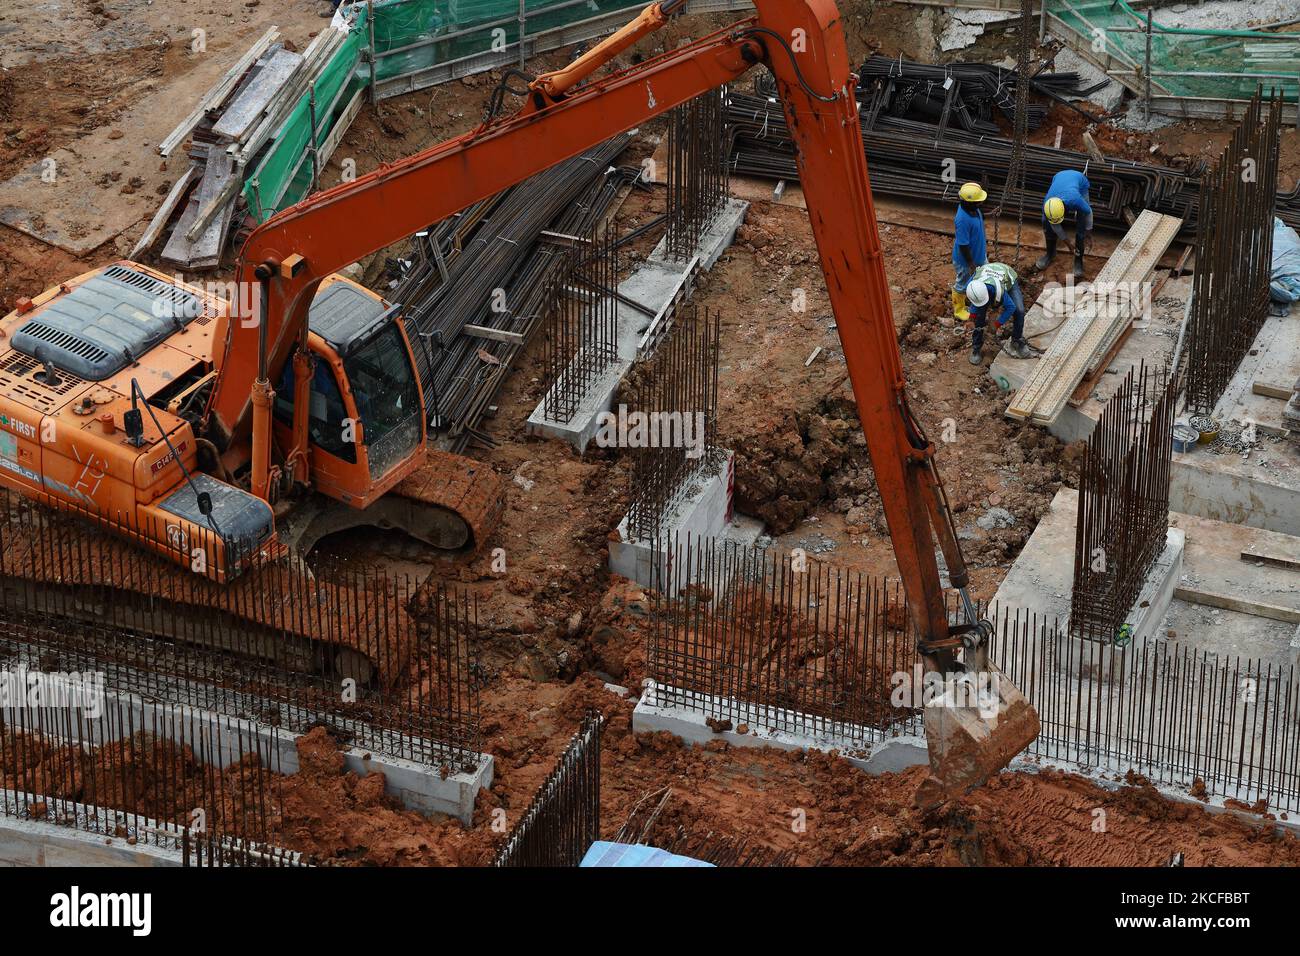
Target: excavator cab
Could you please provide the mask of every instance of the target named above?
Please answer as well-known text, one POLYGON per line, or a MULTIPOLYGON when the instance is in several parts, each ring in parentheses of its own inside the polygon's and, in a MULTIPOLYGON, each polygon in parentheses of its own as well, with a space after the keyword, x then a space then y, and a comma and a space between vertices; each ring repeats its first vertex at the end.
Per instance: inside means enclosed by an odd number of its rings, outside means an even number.
MULTIPOLYGON (((422 395, 410 347, 396 310, 371 291, 337 275, 323 281, 310 310, 309 334, 312 374, 308 428, 313 458, 313 481, 316 491, 356 508, 366 508, 419 465, 425 441, 425 419, 422 395)), ((275 390, 274 416, 279 439, 287 445, 291 435, 294 407, 295 362, 288 361, 275 390)))

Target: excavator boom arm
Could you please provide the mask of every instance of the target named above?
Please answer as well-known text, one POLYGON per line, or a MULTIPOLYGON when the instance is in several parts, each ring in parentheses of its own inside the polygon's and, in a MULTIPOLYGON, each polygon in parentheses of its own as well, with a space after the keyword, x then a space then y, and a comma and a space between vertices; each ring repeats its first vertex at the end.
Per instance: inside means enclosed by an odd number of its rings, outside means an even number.
MULTIPOLYGON (((817 247, 899 567, 927 660, 939 671, 957 670, 958 639, 950 631, 935 553, 935 533, 939 535, 954 586, 964 587, 965 575, 933 464, 933 450, 908 410, 900 358, 858 116, 855 89, 839 13, 833 0, 755 0, 756 17, 623 71, 576 86, 603 63, 664 22, 675 1, 650 5, 635 21, 568 67, 534 80, 522 111, 313 197, 277 215, 252 233, 240 255, 240 281, 265 281, 261 324, 235 321, 209 412, 217 433, 236 438, 250 427, 252 397, 266 392, 266 374, 256 381, 258 365, 274 380, 306 326, 308 308, 318 283, 331 273, 604 140, 740 76, 758 62, 766 64, 775 77, 792 138, 817 247)), ((254 493, 265 491, 269 428, 254 428, 254 493)))

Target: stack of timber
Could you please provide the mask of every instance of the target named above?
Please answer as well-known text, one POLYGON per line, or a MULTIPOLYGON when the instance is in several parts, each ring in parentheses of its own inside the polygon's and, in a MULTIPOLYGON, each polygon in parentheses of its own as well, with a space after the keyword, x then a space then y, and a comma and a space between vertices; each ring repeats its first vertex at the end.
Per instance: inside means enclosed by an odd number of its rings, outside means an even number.
POLYGON ((166 232, 167 238, 160 256, 163 261, 188 270, 202 271, 216 268, 225 249, 247 216, 242 187, 258 161, 273 144, 293 112, 347 34, 337 29, 324 29, 302 54, 293 51, 280 41, 278 29, 272 26, 244 53, 193 110, 158 146, 158 153, 166 158, 184 143, 190 166, 182 173, 132 252, 132 258, 150 250, 166 232))
POLYGON ((1054 319, 1062 321, 1053 340, 1023 386, 1013 395, 1006 412, 1008 417, 1048 425, 1056 421, 1081 381, 1108 360, 1112 347, 1147 303, 1142 292, 1153 269, 1176 236, 1183 222, 1178 218, 1144 210, 1091 284, 1078 286, 1068 304, 1061 288, 1047 289, 1034 306, 1026 325, 1051 324, 1054 319))

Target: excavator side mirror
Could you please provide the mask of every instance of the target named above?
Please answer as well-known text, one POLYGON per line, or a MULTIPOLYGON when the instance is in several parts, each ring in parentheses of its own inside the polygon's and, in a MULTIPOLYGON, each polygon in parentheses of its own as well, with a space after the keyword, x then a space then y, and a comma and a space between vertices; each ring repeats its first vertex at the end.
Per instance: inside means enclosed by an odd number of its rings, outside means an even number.
POLYGON ((199 492, 196 496, 197 507, 201 515, 206 517, 211 515, 213 509, 213 505, 211 495, 206 492, 199 492))

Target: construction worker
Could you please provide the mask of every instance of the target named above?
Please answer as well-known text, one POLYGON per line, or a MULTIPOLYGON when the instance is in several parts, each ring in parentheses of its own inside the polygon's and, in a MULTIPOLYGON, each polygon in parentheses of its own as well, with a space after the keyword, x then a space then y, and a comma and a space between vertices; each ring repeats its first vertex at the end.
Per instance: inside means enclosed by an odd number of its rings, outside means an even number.
POLYGON ((956 278, 952 291, 953 314, 958 321, 967 322, 971 316, 966 307, 965 290, 976 269, 987 262, 986 238, 981 204, 987 199, 987 194, 977 182, 967 182, 959 189, 959 205, 954 218, 954 236, 952 257, 956 278))
POLYGON ((1063 224, 1068 214, 1075 216, 1075 241, 1073 245, 1074 259, 1073 273, 1075 280, 1084 276, 1083 257, 1087 239, 1093 228, 1093 213, 1088 199, 1089 183, 1083 173, 1075 170, 1062 170, 1054 176, 1049 186, 1043 207, 1043 224, 1046 252, 1035 264, 1037 271, 1045 270, 1055 256, 1058 240, 1063 239, 1070 245, 1063 224))
POLYGON ((1003 263, 988 263, 977 269, 966 289, 965 296, 974 325, 972 333, 970 363, 978 366, 982 358, 982 348, 987 313, 1000 305, 1003 311, 996 323, 1000 335, 1009 317, 1012 321, 1011 340, 1003 349, 1014 358, 1025 359, 1041 353, 1024 339, 1025 305, 1017 274, 1013 268, 1003 263))

